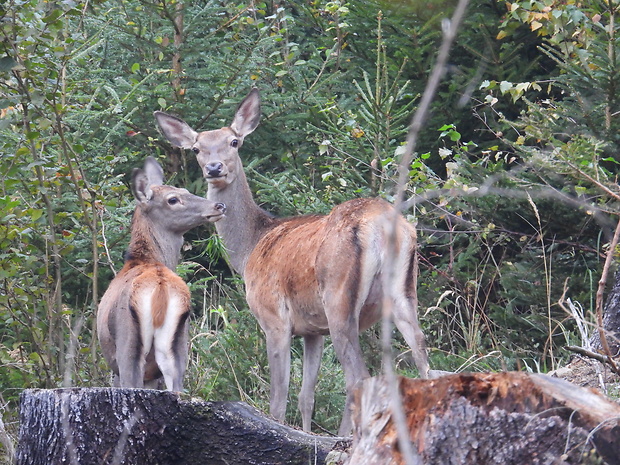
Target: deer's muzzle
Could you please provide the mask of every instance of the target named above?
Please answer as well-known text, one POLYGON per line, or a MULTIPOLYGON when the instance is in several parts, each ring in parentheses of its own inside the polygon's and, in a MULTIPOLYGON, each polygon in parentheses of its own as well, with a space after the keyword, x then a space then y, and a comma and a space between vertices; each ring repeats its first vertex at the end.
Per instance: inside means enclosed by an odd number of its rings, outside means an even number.
POLYGON ((204 168, 204 173, 205 177, 210 178, 214 178, 221 177, 224 167, 223 163, 218 161, 219 162, 211 162, 206 164, 204 168))

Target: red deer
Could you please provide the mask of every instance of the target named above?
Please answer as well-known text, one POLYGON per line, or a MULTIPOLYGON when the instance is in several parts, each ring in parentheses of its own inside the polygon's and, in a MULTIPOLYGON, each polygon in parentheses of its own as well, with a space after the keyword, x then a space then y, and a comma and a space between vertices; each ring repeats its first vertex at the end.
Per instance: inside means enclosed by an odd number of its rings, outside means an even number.
POLYGON ((414 279, 415 229, 385 201, 380 199, 355 199, 337 206, 327 215, 312 215, 281 219, 274 218, 254 202, 238 152, 245 137, 256 129, 260 116, 260 98, 256 88, 240 103, 230 127, 198 133, 182 120, 161 112, 154 114, 162 133, 175 146, 193 150, 208 182, 207 198, 228 205, 228 214, 215 226, 226 247, 232 267, 244 277, 248 304, 265 333, 270 371, 270 414, 279 421, 284 420, 289 383, 291 337, 300 336, 304 339, 303 377, 299 401, 303 430, 310 431, 314 396, 325 336, 330 335, 338 358, 343 367, 346 383, 346 405, 339 432, 347 435, 351 429, 350 406, 353 388, 358 381, 369 376, 359 343, 359 333, 377 322, 381 317, 384 292, 383 276, 387 276, 385 225, 397 218, 397 266, 401 273, 395 273, 394 287, 397 297, 393 316, 396 325, 410 347, 421 376, 427 378, 429 369, 423 333, 418 325, 414 279))
POLYGON ((143 169, 134 169, 132 177, 132 189, 137 202, 132 221, 130 245, 127 251, 124 266, 110 284, 100 303, 97 318, 97 332, 104 356, 115 374, 115 386, 135 388, 157 387, 162 375, 168 390, 181 391, 188 358, 188 319, 190 308, 190 294, 188 286, 175 272, 183 242, 183 234, 191 229, 207 222, 214 222, 222 218, 226 209, 225 205, 192 194, 185 189, 163 185, 163 169, 153 157, 147 157, 143 169))

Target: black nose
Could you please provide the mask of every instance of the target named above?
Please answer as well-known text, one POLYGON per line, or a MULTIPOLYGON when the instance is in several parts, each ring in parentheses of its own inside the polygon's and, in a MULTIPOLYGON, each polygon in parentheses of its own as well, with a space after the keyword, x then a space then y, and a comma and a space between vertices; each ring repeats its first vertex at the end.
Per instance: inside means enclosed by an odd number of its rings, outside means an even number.
POLYGON ((225 213, 227 208, 225 204, 223 203, 216 203, 215 208, 223 213, 225 213))
POLYGON ((223 166, 222 162, 217 161, 219 162, 211 162, 205 165, 205 174, 209 177, 217 177, 221 176, 221 174, 223 166))

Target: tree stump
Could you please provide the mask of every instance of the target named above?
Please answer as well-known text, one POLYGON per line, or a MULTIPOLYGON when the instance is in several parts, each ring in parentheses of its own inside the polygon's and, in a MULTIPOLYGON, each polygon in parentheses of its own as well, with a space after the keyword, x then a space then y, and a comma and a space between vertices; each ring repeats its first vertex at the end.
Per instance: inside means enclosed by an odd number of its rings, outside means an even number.
MULTIPOLYGON (((581 388, 559 379, 543 375, 531 375, 515 372, 492 374, 455 374, 432 380, 416 380, 401 378, 399 388, 415 459, 410 463, 446 465, 484 465, 488 464, 517 465, 597 463, 597 454, 610 465, 620 464, 620 406, 592 390, 581 388)), ((353 409, 354 433, 349 465, 373 464, 398 465, 406 463, 401 453, 386 383, 382 378, 369 378, 357 392, 353 409)))
POLYGON ((338 439, 307 434, 280 424, 266 417, 255 409, 242 402, 209 402, 181 399, 178 394, 166 391, 134 389, 96 388, 87 389, 27 390, 21 394, 19 439, 16 453, 17 465, 45 465, 66 463, 71 465, 128 464, 170 465, 303 464, 323 463, 327 454, 338 439))

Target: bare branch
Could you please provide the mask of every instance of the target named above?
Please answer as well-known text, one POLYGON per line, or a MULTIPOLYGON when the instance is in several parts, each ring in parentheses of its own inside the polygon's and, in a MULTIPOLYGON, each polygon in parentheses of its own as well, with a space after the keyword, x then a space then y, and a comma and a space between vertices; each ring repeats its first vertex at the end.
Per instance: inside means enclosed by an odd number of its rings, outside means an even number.
POLYGON ((612 358, 607 355, 599 354, 578 346, 565 346, 566 350, 591 358, 605 364, 609 365, 612 371, 620 376, 617 366, 612 358))
POLYGON ((440 82, 445 73, 448 56, 458 29, 461 23, 470 0, 459 0, 458 4, 451 20, 444 19, 442 24, 444 35, 444 39, 438 54, 437 60, 429 78, 417 110, 410 125, 406 143, 405 151, 401 160, 399 168, 399 180, 397 188, 396 203, 397 207, 400 207, 409 175, 409 169, 417 143, 417 139, 425 121, 440 82))
MULTIPOLYGON (((395 240, 397 215, 401 213, 404 200, 404 194, 409 176, 409 170, 420 130, 421 130, 440 82, 445 72, 449 52, 470 0, 459 0, 458 4, 453 15, 452 20, 444 19, 442 24, 444 37, 438 55, 437 60, 429 78, 417 110, 410 125, 405 150, 399 166, 399 179, 396 192, 395 205, 396 209, 391 226, 391 233, 387 236, 395 240)), ((395 295, 388 282, 387 291, 384 301, 382 328, 382 340, 384 364, 390 398, 391 407, 398 437, 398 443, 401 450, 406 464, 411 465, 421 464, 422 460, 418 452, 412 445, 409 439, 409 431, 402 405, 398 381, 392 365, 391 342, 391 319, 395 295)), ((396 241, 390 240, 388 250, 388 261, 394 269, 396 252, 394 249, 396 241)), ((416 279, 413 286, 417 286, 417 259, 414 265, 416 269, 416 279)), ((417 312, 418 301, 416 292, 414 304, 417 312)))

